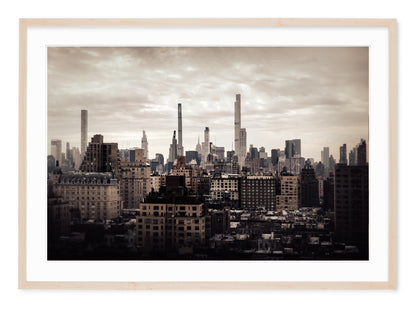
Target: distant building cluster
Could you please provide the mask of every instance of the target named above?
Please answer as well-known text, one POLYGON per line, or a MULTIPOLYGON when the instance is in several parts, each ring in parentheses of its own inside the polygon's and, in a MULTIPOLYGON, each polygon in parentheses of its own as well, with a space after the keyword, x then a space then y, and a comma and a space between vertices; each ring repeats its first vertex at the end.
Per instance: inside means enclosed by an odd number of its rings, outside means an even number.
POLYGON ((302 157, 301 139, 286 139, 284 148, 275 147, 268 153, 265 147, 247 146, 247 131, 241 127, 241 95, 237 93, 234 105, 234 150, 226 151, 224 147, 214 145, 210 140, 210 129, 206 125, 201 143, 199 137, 195 150, 185 150, 183 146, 182 104, 178 104, 178 128, 174 129, 167 157, 158 152, 152 160, 149 153, 150 142, 143 129, 140 148, 119 149, 116 142, 104 142, 103 135, 95 134, 88 140, 88 111, 81 110, 81 150, 66 143, 66 151, 62 151, 62 140, 56 139, 51 140, 51 151, 48 157, 48 258, 52 260, 105 259, 308 259, 368 259, 368 170, 366 141, 362 140, 347 153, 347 144, 341 144, 338 164, 330 153, 329 147, 323 147, 320 161, 302 157))

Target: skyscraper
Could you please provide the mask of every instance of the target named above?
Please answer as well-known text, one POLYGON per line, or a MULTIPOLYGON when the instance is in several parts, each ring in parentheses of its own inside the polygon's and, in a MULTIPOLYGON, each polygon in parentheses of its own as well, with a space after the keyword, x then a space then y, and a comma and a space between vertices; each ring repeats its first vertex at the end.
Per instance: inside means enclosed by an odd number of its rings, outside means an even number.
POLYGON ((148 144, 147 137, 144 129, 143 131, 143 135, 141 141, 141 148, 144 149, 144 156, 147 161, 149 159, 148 148, 148 144))
POLYGON ((276 166, 278 164, 279 160, 279 156, 280 150, 278 149, 272 149, 271 152, 271 161, 273 166, 276 166))
POLYGON ((329 147, 323 147, 323 150, 321 152, 321 161, 325 167, 326 170, 329 169, 329 147))
POLYGON ((86 172, 112 172, 118 169, 118 143, 103 143, 103 135, 97 134, 92 137, 87 149, 86 153, 81 165, 81 171, 86 172))
POLYGON ((361 139, 361 141, 357 148, 357 165, 359 166, 363 166, 367 164, 367 159, 366 150, 367 146, 366 145, 366 141, 363 139, 361 139))
POLYGON ((357 147, 355 147, 350 151, 349 156, 349 164, 350 166, 357 165, 357 147))
POLYGON ((308 159, 301 173, 301 207, 319 207, 319 183, 315 176, 315 171, 311 165, 310 161, 308 159))
POLYGON ((88 140, 88 111, 86 110, 81 110, 81 159, 83 159, 87 150, 88 140))
POLYGON ((71 151, 70 144, 68 141, 66 144, 66 156, 65 154, 66 159, 72 162, 73 158, 72 160, 72 157, 71 151))
POLYGON ((347 148, 346 144, 343 144, 340 148, 340 159, 339 163, 341 164, 345 164, 349 163, 347 161, 347 148))
POLYGON ((55 165, 57 160, 58 162, 59 160, 59 166, 61 166, 62 158, 62 141, 57 139, 52 139, 51 142, 51 154, 54 158, 55 160, 55 165))
POLYGON ((301 156, 301 140, 299 139, 293 139, 291 140, 287 140, 285 141, 286 145, 285 150, 285 154, 287 159, 293 158, 296 155, 301 156))
POLYGON ((182 139, 182 114, 181 103, 179 103, 178 106, 178 156, 184 156, 184 151, 182 139))
POLYGON ((196 151, 200 154, 202 154, 202 147, 200 143, 200 139, 198 135, 198 142, 196 146, 195 151, 196 151))
POLYGON ((210 138, 209 131, 209 127, 205 127, 204 134, 204 140, 202 144, 202 153, 201 160, 203 164, 205 164, 207 160, 207 157, 210 152, 210 141, 209 143, 210 138))
POLYGON ((337 240, 354 245, 358 246, 360 252, 360 256, 364 259, 368 259, 369 219, 369 186, 368 166, 350 166, 339 164, 335 166, 334 183, 334 201, 335 223, 335 236, 337 240))
POLYGON ((244 163, 247 151, 247 135, 246 130, 245 128, 241 128, 240 131, 240 136, 239 140, 240 144, 239 151, 240 152, 239 157, 239 163, 243 164, 244 163))
POLYGON ((234 139, 235 153, 239 158, 239 163, 240 161, 240 155, 241 157, 240 148, 240 140, 241 120, 241 96, 240 94, 236 94, 236 100, 234 104, 234 131, 235 131, 234 135, 235 135, 234 139))
POLYGON ((177 144, 176 135, 176 131, 174 131, 172 139, 172 143, 170 144, 169 153, 168 162, 172 162, 173 163, 177 158, 177 144))

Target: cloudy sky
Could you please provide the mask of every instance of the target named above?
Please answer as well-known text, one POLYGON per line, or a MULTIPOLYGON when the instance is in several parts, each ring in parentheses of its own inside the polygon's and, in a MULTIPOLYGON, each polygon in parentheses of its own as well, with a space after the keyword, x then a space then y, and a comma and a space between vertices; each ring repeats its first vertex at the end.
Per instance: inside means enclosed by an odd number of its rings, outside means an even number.
POLYGON ((151 159, 157 153, 163 153, 166 159, 173 132, 177 127, 177 104, 182 102, 183 118, 183 138, 185 150, 194 150, 199 136, 203 141, 203 130, 207 125, 210 129, 212 142, 231 151, 234 136, 234 108, 235 94, 241 93, 242 127, 247 128, 247 147, 251 144, 258 147, 264 146, 269 154, 272 148, 284 148, 285 140, 298 138, 302 139, 302 156, 320 160, 320 150, 327 145, 335 158, 339 160, 339 146, 345 142, 349 151, 362 137, 368 141, 368 47, 331 47, 327 48, 283 47, 188 47, 184 48, 166 47, 113 47, 49 47, 48 52, 48 140, 57 138, 74 146, 80 146, 80 109, 87 109, 89 114, 89 137, 99 133, 104 135, 104 142, 117 142, 120 148, 140 147, 142 131, 146 129, 151 159))

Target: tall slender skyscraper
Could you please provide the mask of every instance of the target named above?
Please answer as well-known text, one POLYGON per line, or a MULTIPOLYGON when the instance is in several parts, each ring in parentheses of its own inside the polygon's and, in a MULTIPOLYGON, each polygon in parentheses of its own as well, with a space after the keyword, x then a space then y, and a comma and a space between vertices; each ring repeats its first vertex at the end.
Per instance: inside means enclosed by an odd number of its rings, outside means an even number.
POLYGON ((178 156, 184 156, 184 150, 182 142, 182 114, 181 103, 179 103, 178 106, 178 156))
POLYGON ((366 148, 367 150, 366 141, 363 139, 361 139, 361 141, 357 148, 357 165, 362 166, 368 165, 367 164, 367 159, 366 148))
POLYGON ((210 140, 209 127, 206 127, 204 131, 204 149, 203 151, 205 154, 206 157, 210 152, 210 140))
POLYGON ((240 140, 241 120, 241 96, 240 94, 236 94, 236 100, 234 104, 234 114, 235 112, 234 119, 234 125, 235 135, 234 139, 235 153, 239 158, 239 163, 240 161, 241 156, 240 149, 240 140))
POLYGON ((81 159, 83 159, 85 155, 87 149, 88 143, 88 111, 86 110, 81 110, 81 159))
POLYGON ((141 141, 141 148, 144 149, 144 155, 146 160, 150 159, 149 158, 148 149, 148 144, 147 137, 144 129, 143 131, 143 135, 141 141))
POLYGON ((66 156, 65 154, 66 159, 72 161, 72 157, 71 152, 70 144, 68 141, 66 144, 66 156))
POLYGON ((196 146, 196 149, 195 149, 199 154, 200 156, 202 153, 202 145, 201 147, 199 136, 198 137, 198 142, 196 146))
POLYGON ((343 144, 340 148, 340 158, 339 163, 342 164, 348 164, 347 159, 347 148, 346 144, 343 144))
POLYGON ((242 165, 244 163, 247 151, 247 135, 246 130, 245 128, 241 128, 240 130, 239 145, 240 143, 239 150, 240 154, 239 155, 239 163, 242 165))
POLYGON ((172 162, 173 163, 177 158, 177 144, 176 135, 176 131, 173 132, 172 143, 170 144, 169 153, 168 162, 172 162))

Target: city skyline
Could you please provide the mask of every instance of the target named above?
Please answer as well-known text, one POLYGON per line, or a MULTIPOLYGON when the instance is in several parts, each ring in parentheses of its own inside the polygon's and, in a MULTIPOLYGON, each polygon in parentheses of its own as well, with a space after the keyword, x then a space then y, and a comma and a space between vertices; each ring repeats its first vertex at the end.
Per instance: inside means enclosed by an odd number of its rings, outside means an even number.
POLYGON ((235 94, 241 94, 241 126, 247 129, 247 148, 252 144, 257 147, 265 146, 267 152, 276 148, 284 149, 285 141, 298 138, 302 140, 302 156, 319 161, 322 147, 330 147, 330 153, 338 160, 340 146, 345 143, 350 151, 361 137, 368 141, 368 48, 48 48, 48 140, 61 139, 63 143, 69 142, 71 146, 80 146, 80 109, 89 110, 88 133, 88 143, 94 134, 102 134, 107 142, 117 142, 120 149, 140 146, 142 130, 146 130, 150 159, 157 153, 167 156, 173 130, 178 131, 177 104, 182 103, 183 127, 183 145, 185 150, 194 150, 199 136, 203 137, 203 129, 209 126, 212 143, 231 151, 234 140, 234 109, 235 94))

